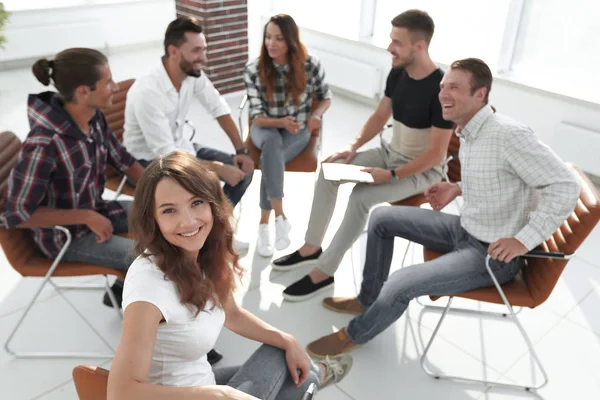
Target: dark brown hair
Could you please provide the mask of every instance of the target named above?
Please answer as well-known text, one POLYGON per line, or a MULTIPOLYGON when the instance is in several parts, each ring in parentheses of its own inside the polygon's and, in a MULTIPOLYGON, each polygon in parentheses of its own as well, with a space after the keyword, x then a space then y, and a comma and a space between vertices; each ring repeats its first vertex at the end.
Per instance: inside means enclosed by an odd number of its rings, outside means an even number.
POLYGON ((32 66, 32 71, 34 75, 43 85, 47 86, 52 82, 65 101, 69 102, 73 100, 76 89, 80 86, 88 86, 91 90, 95 90, 97 82, 101 79, 101 74, 98 67, 102 65, 107 65, 108 61, 105 55, 96 50, 87 48, 71 48, 58 53, 52 61, 45 58, 38 59, 32 66))
POLYGON ((185 33, 187 32, 202 33, 203 31, 202 27, 200 24, 199 20, 193 17, 179 17, 168 25, 163 42, 164 46, 165 55, 168 55, 168 48, 171 44, 178 48, 186 42, 185 33))
POLYGON ((143 257, 153 257, 156 264, 169 280, 173 282, 178 291, 181 303, 186 305, 197 314, 204 310, 208 301, 212 302, 213 307, 220 306, 229 298, 236 286, 235 277, 242 275, 242 269, 238 263, 239 256, 233 249, 233 229, 230 221, 232 217, 232 206, 224 194, 217 176, 206 168, 197 158, 183 151, 176 151, 166 156, 162 156, 154 160, 145 170, 137 185, 129 222, 129 231, 135 240, 134 253, 143 257), (187 191, 209 203, 213 217, 213 226, 198 256, 197 262, 193 262, 185 256, 181 248, 172 245, 164 238, 155 219, 155 193, 158 182, 167 177, 173 178, 187 191))
POLYGON ((471 94, 474 94, 477 89, 486 88, 486 94, 484 99, 484 103, 487 104, 489 99, 489 93, 490 93, 493 80, 492 72, 485 62, 476 58, 469 58, 455 61, 450 66, 451 69, 457 69, 467 71, 471 73, 471 94))
POLYGON ((275 84, 278 74, 273 61, 269 56, 265 43, 267 31, 267 26, 272 23, 278 26, 281 31, 288 48, 288 62, 289 68, 286 78, 284 88, 286 99, 291 98, 296 105, 299 105, 299 100, 300 96, 305 90, 307 82, 304 64, 306 62, 308 55, 306 47, 301 42, 299 36, 299 29, 292 17, 286 14, 279 14, 270 18, 269 22, 264 27, 263 39, 258 66, 259 77, 262 85, 264 85, 268 101, 272 103, 275 84))
POLYGON ((413 42, 422 39, 429 45, 433 36, 435 28, 433 20, 426 11, 412 9, 404 12, 396 16, 391 22, 393 27, 404 28, 410 32, 413 42))

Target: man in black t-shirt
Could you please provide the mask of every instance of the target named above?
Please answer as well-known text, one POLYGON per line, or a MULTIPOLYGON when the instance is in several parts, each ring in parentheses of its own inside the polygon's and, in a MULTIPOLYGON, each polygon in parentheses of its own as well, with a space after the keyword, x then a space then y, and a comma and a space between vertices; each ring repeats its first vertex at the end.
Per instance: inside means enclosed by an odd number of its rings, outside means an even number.
POLYGON ((430 185, 441 180, 443 163, 452 131, 453 123, 443 119, 438 94, 443 73, 430 58, 428 48, 434 29, 434 22, 427 13, 417 10, 409 10, 392 19, 391 42, 387 49, 392 55, 393 68, 389 74, 384 97, 376 110, 359 131, 355 139, 347 148, 328 157, 324 162, 341 162, 363 166, 373 176, 374 184, 356 184, 350 197, 344 218, 328 249, 322 253, 321 244, 333 212, 340 182, 326 180, 321 170, 315 190, 311 214, 304 244, 298 251, 273 261, 274 270, 290 270, 310 262, 315 266, 310 273, 284 290, 283 297, 290 301, 303 301, 334 285, 333 276, 344 255, 364 229, 370 208, 381 203, 401 200, 423 192, 430 185), (393 115, 393 135, 390 143, 382 142, 380 147, 364 151, 357 151, 378 134, 393 115))

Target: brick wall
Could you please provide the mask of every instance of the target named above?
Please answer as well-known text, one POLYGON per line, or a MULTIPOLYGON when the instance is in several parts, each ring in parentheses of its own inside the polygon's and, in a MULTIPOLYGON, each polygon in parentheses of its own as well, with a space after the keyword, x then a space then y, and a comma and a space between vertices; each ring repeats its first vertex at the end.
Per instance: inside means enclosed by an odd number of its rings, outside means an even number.
POLYGON ((217 89, 223 94, 244 89, 243 82, 243 68, 248 59, 248 33, 247 0, 176 0, 177 16, 191 16, 199 19, 203 27, 208 44, 208 65, 205 71, 217 89))

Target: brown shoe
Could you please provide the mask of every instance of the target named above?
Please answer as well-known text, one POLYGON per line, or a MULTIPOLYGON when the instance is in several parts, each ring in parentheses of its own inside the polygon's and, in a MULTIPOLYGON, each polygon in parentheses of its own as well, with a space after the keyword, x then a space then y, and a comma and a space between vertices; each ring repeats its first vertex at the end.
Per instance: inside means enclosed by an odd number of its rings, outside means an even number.
POLYGON ((346 332, 346 328, 343 328, 339 331, 323 337, 310 343, 307 347, 307 351, 310 356, 317 359, 324 358, 327 356, 336 356, 350 351, 358 347, 360 345, 355 344, 348 336, 346 332))
POLYGON ((328 309, 340 313, 344 313, 356 315, 364 314, 365 309, 361 306, 356 297, 328 297, 323 300, 323 306, 328 309))

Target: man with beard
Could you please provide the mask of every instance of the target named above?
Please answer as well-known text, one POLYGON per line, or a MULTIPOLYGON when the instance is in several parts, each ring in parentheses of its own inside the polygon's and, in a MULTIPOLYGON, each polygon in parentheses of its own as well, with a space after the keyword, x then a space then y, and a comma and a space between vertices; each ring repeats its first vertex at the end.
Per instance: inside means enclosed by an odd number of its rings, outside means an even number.
POLYGON ((353 188, 343 220, 328 249, 323 253, 321 245, 332 215, 340 182, 326 180, 321 172, 316 186, 309 225, 305 237, 305 244, 295 252, 273 261, 273 268, 277 270, 290 270, 309 263, 315 266, 309 274, 284 290, 283 295, 287 301, 303 301, 334 285, 333 276, 346 252, 364 229, 370 208, 380 203, 401 200, 425 191, 428 186, 442 179, 442 166, 452 132, 452 122, 444 120, 438 96, 443 73, 430 58, 428 48, 434 32, 434 22, 427 13, 419 10, 409 10, 392 19, 391 42, 388 49, 392 56, 393 68, 388 76, 384 97, 376 110, 359 131, 355 139, 347 148, 328 157, 325 162, 341 162, 363 166, 373 176, 374 184, 358 184, 353 188), (391 143, 381 142, 381 147, 359 152, 358 150, 380 132, 393 115, 393 133, 391 143))
MULTIPOLYGON (((205 161, 208 168, 215 172, 225 183, 223 191, 234 206, 239 202, 251 182, 254 169, 254 164, 241 138, 237 127, 230 114, 230 109, 225 101, 202 70, 207 60, 207 41, 198 20, 190 17, 180 17, 170 23, 165 33, 164 46, 165 53, 160 63, 150 74, 137 79, 128 92, 125 111, 124 146, 145 166, 158 156, 165 155, 177 150, 186 151, 205 161), (237 153, 233 155, 211 148, 192 144, 189 139, 189 129, 185 130, 186 118, 194 96, 218 122, 229 138, 237 153)), ((248 248, 247 244, 236 241, 236 248, 248 248)))
MULTIPOLYGON (((223 189, 225 194, 234 206, 239 202, 251 182, 254 169, 254 164, 234 122, 230 114, 230 109, 225 101, 202 70, 207 60, 207 43, 198 20, 190 17, 179 17, 170 23, 165 34, 164 45, 165 55, 161 58, 161 62, 150 74, 137 79, 128 92, 125 111, 124 144, 128 151, 135 156, 142 165, 146 166, 155 158, 179 150, 189 152, 201 160, 225 182, 223 189), (184 133, 184 126, 193 97, 197 98, 207 111, 216 119, 231 141, 236 151, 235 156, 222 151, 202 146, 195 147, 184 133)), ((208 354, 208 361, 213 365, 223 357, 212 349, 208 354)), ((249 244, 234 239, 234 247, 239 251, 247 250, 249 244)))

